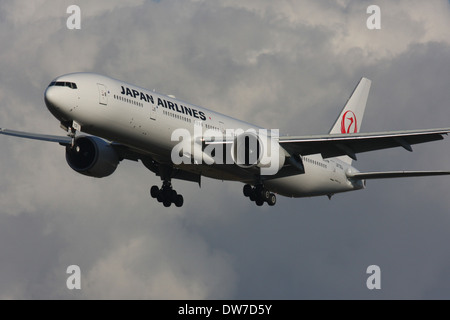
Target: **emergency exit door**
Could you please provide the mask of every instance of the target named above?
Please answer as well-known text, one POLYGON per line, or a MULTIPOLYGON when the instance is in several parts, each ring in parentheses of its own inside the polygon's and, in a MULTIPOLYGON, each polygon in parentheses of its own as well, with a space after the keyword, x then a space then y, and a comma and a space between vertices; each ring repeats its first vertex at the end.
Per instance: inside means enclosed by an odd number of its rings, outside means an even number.
POLYGON ((98 86, 99 94, 99 103, 100 105, 104 105, 106 106, 108 102, 108 97, 107 90, 105 85, 101 84, 98 83, 97 86, 98 86))

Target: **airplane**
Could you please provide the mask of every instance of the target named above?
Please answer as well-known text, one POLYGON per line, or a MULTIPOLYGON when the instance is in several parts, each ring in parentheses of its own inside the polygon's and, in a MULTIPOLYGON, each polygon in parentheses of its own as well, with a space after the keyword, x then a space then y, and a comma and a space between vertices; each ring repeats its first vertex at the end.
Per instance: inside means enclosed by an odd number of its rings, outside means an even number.
POLYGON ((183 205, 185 199, 172 188, 172 180, 179 179, 201 184, 201 176, 221 180, 244 182, 243 194, 258 205, 276 205, 276 194, 293 198, 320 196, 331 198, 334 194, 366 188, 366 180, 373 179, 450 175, 450 171, 407 171, 361 172, 351 165, 357 154, 382 149, 401 147, 411 152, 412 145, 440 140, 450 132, 450 128, 404 131, 361 133, 360 129, 371 84, 370 79, 362 78, 347 101, 328 134, 304 136, 280 136, 276 130, 266 131, 262 128, 205 108, 184 102, 171 95, 164 95, 99 74, 80 72, 60 76, 51 81, 44 93, 44 101, 50 113, 60 121, 60 126, 68 134, 59 136, 24 132, 0 128, 0 134, 58 143, 65 147, 66 161, 73 170, 87 176, 99 178, 111 175, 122 160, 141 161, 144 166, 161 178, 163 187, 151 186, 150 195, 166 207, 183 205), (262 162, 263 148, 270 149, 269 162, 262 162), (173 137, 176 130, 189 134, 187 139, 173 137), (213 131, 212 137, 203 134, 207 131, 213 131), (174 161, 174 155, 181 158, 174 161))

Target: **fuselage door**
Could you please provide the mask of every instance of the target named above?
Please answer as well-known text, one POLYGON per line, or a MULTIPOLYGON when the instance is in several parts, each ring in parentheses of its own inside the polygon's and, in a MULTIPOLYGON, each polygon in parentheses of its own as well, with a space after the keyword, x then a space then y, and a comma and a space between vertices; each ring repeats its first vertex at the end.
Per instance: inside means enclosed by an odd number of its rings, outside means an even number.
POLYGON ((158 107, 154 104, 153 103, 150 107, 150 119, 155 120, 156 120, 157 108, 158 107))
POLYGON ((104 105, 106 106, 108 102, 108 98, 106 86, 102 84, 98 83, 99 97, 99 103, 100 105, 104 105))

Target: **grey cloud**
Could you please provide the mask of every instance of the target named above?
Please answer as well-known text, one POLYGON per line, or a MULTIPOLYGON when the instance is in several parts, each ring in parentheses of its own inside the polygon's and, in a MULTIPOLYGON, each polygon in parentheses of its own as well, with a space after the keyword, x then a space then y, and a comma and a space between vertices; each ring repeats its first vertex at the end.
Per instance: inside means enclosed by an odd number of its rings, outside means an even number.
MULTIPOLYGON (((448 178, 433 178, 371 182, 366 190, 325 199, 281 199, 275 208, 258 208, 242 196, 242 184, 204 179, 201 189, 189 183, 175 181, 175 188, 186 196, 183 209, 165 209, 149 197, 148 188, 161 181, 139 163, 121 163, 115 175, 99 180, 78 175, 65 164, 63 147, 1 136, 0 184, 0 298, 279 298, 447 298, 450 285, 448 278, 450 259, 445 247, 448 242, 448 178), (66 269, 69 264, 79 264, 82 272, 82 291, 73 293, 65 288, 66 269), (372 292, 365 287, 367 265, 378 264, 382 271, 382 291, 372 292)), ((157 2, 81 1, 82 29, 76 32, 65 29, 66 9, 71 2, 47 0, 30 5, 24 1, 2 1, 0 5, 0 42, 9 44, 0 48, 0 126, 13 129, 62 134, 55 119, 47 111, 43 102, 43 89, 57 75, 75 71, 94 71, 173 95, 182 99, 291 134, 326 133, 361 75, 374 80, 363 126, 363 131, 448 127, 449 44, 447 35, 449 10, 447 1, 415 1, 379 2, 383 10, 383 30, 370 32, 365 27, 367 1, 316 2, 252 1, 163 1, 157 2)), ((361 155, 356 165, 363 170, 448 169, 448 141, 415 147, 413 154, 398 150, 361 155)))

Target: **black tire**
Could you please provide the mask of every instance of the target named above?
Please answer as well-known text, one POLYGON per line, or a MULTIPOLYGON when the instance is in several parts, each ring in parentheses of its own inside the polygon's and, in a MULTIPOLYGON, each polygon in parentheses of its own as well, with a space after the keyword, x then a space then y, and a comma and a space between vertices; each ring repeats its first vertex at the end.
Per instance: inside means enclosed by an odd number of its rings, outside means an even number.
POLYGON ((269 199, 271 195, 270 191, 269 191, 265 189, 264 188, 261 192, 262 199, 267 202, 268 202, 269 199))
POLYGON ((172 203, 171 201, 165 200, 163 203, 164 207, 170 207, 172 203))
POLYGON ((264 200, 260 199, 257 199, 255 202, 257 206, 262 206, 264 204, 264 200))
POLYGON ((256 185, 254 189, 257 195, 261 195, 263 190, 264 190, 263 186, 261 185, 256 185))
POLYGON ((150 194, 152 198, 157 198, 160 192, 160 189, 155 185, 153 186, 152 186, 150 190, 150 194))
POLYGON ((243 188, 243 190, 244 196, 249 197, 250 197, 250 196, 252 192, 252 186, 248 184, 245 184, 243 188))
POLYGON ((163 200, 163 201, 167 201, 171 202, 172 189, 167 187, 164 187, 162 188, 160 193, 162 194, 163 200))
POLYGON ((273 206, 275 205, 277 200, 276 199, 276 195, 272 193, 270 193, 270 196, 267 202, 269 206, 273 206))
POLYGON ((177 207, 182 207, 182 206, 184 202, 183 196, 181 195, 177 195, 176 197, 176 201, 175 199, 174 203, 176 206, 177 207))
POLYGON ((177 199, 178 194, 177 193, 175 190, 171 190, 170 194, 170 198, 169 198, 173 204, 174 202, 175 204, 175 202, 177 199))

